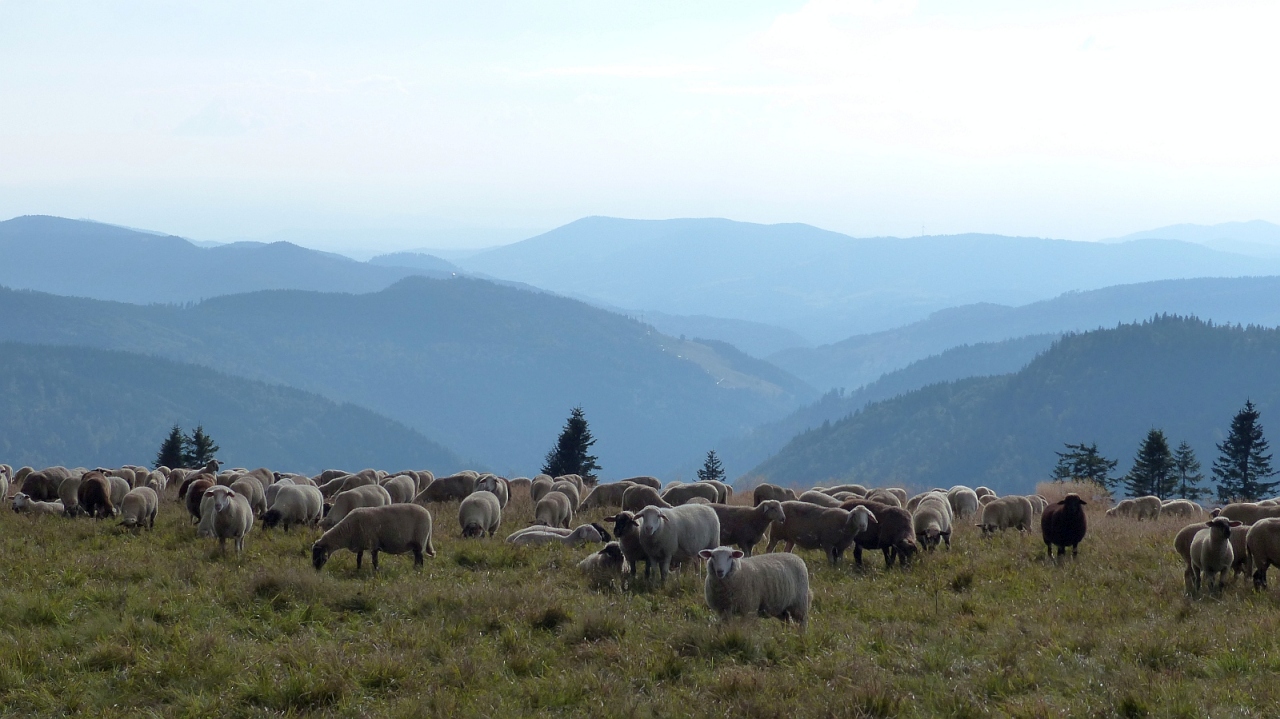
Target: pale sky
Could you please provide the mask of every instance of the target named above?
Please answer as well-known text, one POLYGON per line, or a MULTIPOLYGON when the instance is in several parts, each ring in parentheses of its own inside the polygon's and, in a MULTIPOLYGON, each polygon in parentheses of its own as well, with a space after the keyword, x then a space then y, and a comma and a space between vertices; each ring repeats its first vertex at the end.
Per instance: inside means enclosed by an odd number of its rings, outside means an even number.
POLYGON ((859 236, 980 231, 1093 240, 1174 223, 1264 219, 1280 223, 1279 2, 821 0, 788 2, 285 2, 0 2, 0 218, 37 213, 90 218, 211 240, 284 236, 320 247, 462 245, 508 241, 591 214, 646 218, 720 216, 755 222, 804 222, 859 236))

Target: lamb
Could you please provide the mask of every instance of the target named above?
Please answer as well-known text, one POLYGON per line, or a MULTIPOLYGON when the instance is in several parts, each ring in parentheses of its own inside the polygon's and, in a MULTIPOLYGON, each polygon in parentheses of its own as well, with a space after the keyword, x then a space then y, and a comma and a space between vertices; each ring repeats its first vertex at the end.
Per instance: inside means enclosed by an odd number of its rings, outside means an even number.
POLYGON ((798 499, 797 493, 792 489, 782 487, 767 483, 763 483, 753 488, 753 504, 758 505, 762 502, 768 500, 772 500, 781 502, 786 501, 794 501, 798 499))
POLYGON ((486 474, 481 476, 476 485, 476 491, 488 491, 494 494, 498 498, 500 509, 505 509, 509 501, 510 493, 509 485, 506 479, 490 474, 486 474))
POLYGON ((202 502, 200 524, 197 533, 197 537, 210 537, 218 539, 221 553, 226 554, 226 539, 233 539, 236 552, 243 551, 245 535, 252 529, 254 522, 254 515, 247 497, 233 488, 215 484, 206 490, 202 502))
POLYGON ((697 482, 673 487, 662 494, 662 499, 670 505, 675 506, 684 504, 696 497, 701 497, 713 503, 720 501, 720 492, 711 484, 704 482, 697 482))
POLYGON ((838 508, 829 508, 803 501, 788 501, 781 504, 785 517, 784 521, 773 525, 767 552, 772 552, 779 542, 786 542, 785 550, 791 553, 797 545, 805 549, 822 549, 832 566, 836 566, 841 555, 855 540, 856 536, 866 530, 874 516, 874 512, 861 505, 850 510, 838 508))
POLYGON ((185 487, 186 494, 184 500, 185 506, 192 518, 192 522, 199 522, 201 518, 201 506, 204 494, 210 487, 214 486, 214 480, 210 477, 206 477, 195 480, 185 487))
POLYGON ((320 521, 323 515, 324 498, 319 488, 313 486, 277 483, 271 488, 276 490, 270 507, 262 516, 264 529, 282 525, 286 532, 295 524, 314 526, 320 521))
POLYGON ((487 490, 478 490, 464 499, 459 505, 458 520, 462 538, 482 538, 487 533, 491 538, 499 527, 502 519, 502 507, 497 495, 487 490))
POLYGON ((566 480, 557 480, 552 487, 551 492, 559 492, 565 495, 569 499, 571 507, 575 508, 581 505, 582 494, 578 487, 573 482, 566 480))
POLYGON ((1219 516, 1208 521, 1205 528, 1198 531, 1192 540, 1190 552, 1193 585, 1197 593, 1206 582, 1211 590, 1221 590, 1224 584, 1227 572, 1234 563, 1234 551, 1230 540, 1233 526, 1241 526, 1240 522, 1219 516))
POLYGON ((746 557, 751 557, 754 546, 760 542, 771 524, 785 522, 786 516, 781 503, 775 500, 766 500, 753 508, 723 504, 710 505, 718 517, 720 524, 720 545, 737 545, 743 552, 746 557))
POLYGON ((120 505, 121 525, 130 528, 141 526, 150 529, 154 528, 155 517, 158 511, 159 498, 156 492, 149 487, 141 486, 133 489, 125 495, 120 505))
POLYGON ((1263 519, 1280 517, 1280 506, 1261 506, 1255 503, 1232 503, 1222 508, 1215 516, 1221 516, 1247 524, 1254 524, 1263 519))
POLYGON ((460 501, 475 491, 477 477, 474 472, 462 472, 451 476, 438 478, 433 481, 414 498, 414 503, 422 504, 436 502, 460 501))
POLYGON ((389 494, 383 487, 374 484, 357 487, 340 493, 335 497, 331 507, 321 522, 321 526, 326 529, 331 528, 339 522, 352 510, 359 507, 377 507, 391 504, 391 499, 389 494))
POLYGON ((1047 506, 1041 517, 1042 538, 1045 544, 1049 560, 1053 558, 1053 546, 1058 546, 1057 557, 1062 557, 1067 547, 1071 547, 1073 559, 1078 556, 1078 546, 1087 533, 1087 518, 1083 508, 1088 503, 1076 493, 1069 493, 1061 500, 1051 505, 1047 506))
POLYGON ((1180 517, 1199 517, 1205 510, 1197 503, 1190 500, 1183 499, 1166 500, 1162 505, 1161 516, 1180 517))
POLYGON ((801 558, 793 554, 768 554, 755 557, 745 557, 744 552, 725 546, 699 551, 699 556, 707 560, 709 569, 704 586, 704 595, 708 605, 723 621, 732 616, 770 616, 804 625, 812 599, 807 566, 801 558))
POLYGON ((578 565, 580 571, 597 581, 606 581, 616 576, 621 576, 626 568, 626 561, 620 545, 617 541, 607 543, 605 547, 582 560, 578 565))
POLYGON ((961 486, 951 487, 947 494, 955 520, 965 520, 978 515, 980 506, 978 498, 973 489, 961 486))
POLYGON ((388 493, 393 503, 411 503, 418 492, 416 478, 404 475, 396 475, 385 480, 381 485, 388 493))
POLYGON ((541 524, 553 527, 569 527, 573 517, 573 510, 568 497, 562 492, 548 492, 548 493, 536 503, 534 512, 535 524, 541 524))
POLYGON ((911 515, 904 508, 863 499, 853 499, 843 503, 840 508, 851 511, 860 506, 865 507, 871 514, 866 530, 858 534, 854 539, 854 557, 857 565, 862 567, 862 551, 880 549, 885 559, 886 569, 892 567, 894 560, 898 561, 900 566, 905 568, 918 549, 914 536, 914 529, 911 515))
POLYGON ((632 483, 650 487, 658 491, 662 490, 662 485, 661 481, 654 477, 650 476, 637 476, 620 480, 632 483))
POLYGON ((530 496, 533 502, 537 502, 543 498, 551 489, 555 481, 545 475, 541 475, 532 481, 530 488, 530 496))
MULTIPOLYGON (((1207 527, 1206 522, 1196 522, 1181 529, 1174 538, 1174 547, 1184 562, 1184 581, 1187 594, 1192 594, 1196 592, 1191 556, 1191 545, 1196 534, 1207 527)), ((1249 564, 1247 541, 1247 535, 1250 525, 1231 526, 1231 541, 1234 558, 1232 566, 1233 572, 1233 579, 1246 572, 1249 564)))
POLYGON ((378 570, 379 551, 394 554, 413 553, 415 569, 424 566, 424 555, 435 557, 435 551, 432 542, 432 517, 427 509, 417 504, 388 504, 383 506, 355 508, 319 538, 312 546, 312 563, 316 570, 320 570, 334 551, 345 549, 355 552, 357 571, 361 568, 364 551, 370 551, 374 572, 378 570))
POLYGON ((914 532, 918 543, 927 550, 931 551, 935 549, 941 539, 950 550, 950 538, 952 530, 952 515, 949 502, 944 495, 932 492, 926 494, 918 503, 912 514, 914 532))
POLYGON ((638 512, 649 506, 654 506, 662 508, 668 508, 672 506, 663 499, 654 488, 643 485, 629 487, 624 493, 622 507, 624 511, 633 512, 638 512))
POLYGON ((575 546, 586 543, 598 543, 606 540, 595 524, 582 524, 567 534, 551 531, 522 531, 509 536, 506 541, 512 544, 520 546, 539 545, 558 542, 570 546, 575 546))
POLYGON ((839 507, 842 502, 832 496, 819 491, 809 490, 800 494, 797 501, 807 502, 819 506, 831 508, 839 507))
POLYGON ((714 548, 719 545, 719 520, 714 510, 705 505, 690 504, 667 508, 651 506, 643 508, 638 514, 640 544, 646 556, 646 577, 648 577, 650 564, 657 563, 660 574, 660 581, 665 582, 673 560, 696 557, 701 550, 714 548))
POLYGON ((628 488, 636 485, 627 480, 617 482, 597 485, 583 500, 579 508, 579 512, 586 511, 590 509, 606 507, 622 508, 623 495, 628 488))
POLYGON ((237 492, 243 494, 248 501, 255 518, 262 516, 267 511, 267 504, 263 487, 261 483, 251 475, 244 475, 229 486, 237 492))
POLYGON ((110 486, 107 478, 100 472, 93 471, 85 474, 81 479, 78 488, 77 500, 80 511, 97 518, 113 516, 115 505, 112 500, 110 486))
MULTIPOLYGON (((639 522, 630 511, 620 511, 615 515, 606 517, 604 521, 614 524, 614 532, 630 570, 630 574, 634 577, 637 571, 638 563, 642 560, 646 562, 646 569, 650 563, 640 543, 639 536, 639 522)), ((677 566, 674 561, 672 567, 677 566)))
POLYGON ((865 496, 865 499, 887 505, 902 508, 905 503, 905 499, 900 499, 897 494, 885 488, 878 488, 870 490, 865 496))
POLYGON ((15 513, 28 513, 36 515, 60 515, 65 513, 65 507, 62 501, 45 502, 31 499, 28 495, 19 491, 13 498, 12 508, 15 513))
POLYGON ((1032 523, 1033 515, 1031 504, 1025 497, 1017 496, 1008 496, 991 500, 982 508, 981 519, 978 525, 985 535, 1011 528, 1015 528, 1021 531, 1028 531, 1032 523))
POLYGON ((1255 589, 1265 589, 1267 585, 1267 570, 1272 564, 1280 565, 1280 518, 1266 518, 1258 521, 1248 528, 1246 535, 1246 545, 1248 557, 1253 567, 1253 580, 1255 589))

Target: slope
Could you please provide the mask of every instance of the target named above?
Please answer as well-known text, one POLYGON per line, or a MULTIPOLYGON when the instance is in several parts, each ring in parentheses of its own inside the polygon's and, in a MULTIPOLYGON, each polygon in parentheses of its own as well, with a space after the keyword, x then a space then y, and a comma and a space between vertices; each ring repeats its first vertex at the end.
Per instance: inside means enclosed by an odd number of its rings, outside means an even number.
POLYGON ((465 464, 456 454, 403 425, 355 405, 336 403, 300 390, 232 377, 202 367, 123 352, 2 343, 0 355, 0 461, 14 465, 116 466, 126 463, 150 463, 171 426, 177 423, 188 429, 200 423, 221 446, 219 457, 233 466, 264 467, 310 473, 331 467, 354 469, 366 467, 429 468, 437 472, 455 471, 465 464))

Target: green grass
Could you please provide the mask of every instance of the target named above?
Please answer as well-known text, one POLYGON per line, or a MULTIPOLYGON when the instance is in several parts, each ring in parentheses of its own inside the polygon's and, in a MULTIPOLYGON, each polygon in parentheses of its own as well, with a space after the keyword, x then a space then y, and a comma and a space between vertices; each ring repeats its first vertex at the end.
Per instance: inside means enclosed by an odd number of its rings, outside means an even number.
MULTIPOLYGON (((819 553, 804 553, 813 574, 814 606, 807 631, 772 620, 713 621, 695 572, 677 573, 667 585, 591 588, 573 565, 590 550, 555 547, 511 548, 498 540, 459 540, 454 504, 435 507, 437 556, 416 572, 411 557, 383 557, 381 574, 354 570, 354 556, 340 552, 318 573, 308 563, 313 532, 253 531, 242 556, 220 557, 211 541, 198 541, 180 506, 167 500, 154 533, 129 534, 106 521, 0 516, 0 712, 6 715, 177 716, 648 716, 846 717, 1269 716, 1280 710, 1279 604, 1274 593, 1256 593, 1241 581, 1218 597, 1187 601, 1170 539, 1183 522, 1141 523, 1097 517, 1077 563, 1045 564, 1037 537, 1011 532, 983 541, 973 527, 959 527, 952 551, 938 550, 908 570, 885 571, 878 552, 864 571, 828 568, 819 553)), ((519 499, 510 506, 501 536, 527 523, 532 510, 519 499)))

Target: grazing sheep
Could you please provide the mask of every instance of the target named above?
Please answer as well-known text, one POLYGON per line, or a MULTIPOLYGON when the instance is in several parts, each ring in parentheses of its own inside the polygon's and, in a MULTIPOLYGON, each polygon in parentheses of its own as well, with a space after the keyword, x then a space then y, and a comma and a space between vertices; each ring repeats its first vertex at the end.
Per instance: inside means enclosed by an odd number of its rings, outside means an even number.
POLYGON ((1038 494, 1024 495, 1032 505, 1033 514, 1037 515, 1042 514, 1044 510, 1049 504, 1048 499, 1038 494))
POLYGON ((620 480, 644 486, 647 486, 657 491, 661 491, 662 487, 661 481, 655 477, 649 476, 637 476, 620 480))
POLYGON ((568 528, 573 519, 573 507, 567 495, 562 491, 549 492, 536 503, 534 512, 535 523, 555 527, 561 527, 568 528))
POLYGON ((714 485, 704 482, 696 482, 673 487, 662 494, 662 499, 670 505, 675 506, 684 504, 696 497, 700 497, 712 503, 718 502, 721 494, 714 485))
POLYGON ((100 518, 113 516, 115 505, 112 499, 109 481, 101 472, 94 471, 85 474, 80 480, 78 488, 77 500, 80 511, 91 517, 100 518))
POLYGON ((414 553, 414 567, 423 567, 425 555, 435 557, 435 551, 432 542, 432 517, 427 509, 417 504, 388 504, 383 506, 355 508, 319 538, 312 546, 312 564, 318 572, 335 550, 346 549, 356 553, 357 571, 361 568, 364 551, 370 551, 374 572, 378 570, 378 552, 393 554, 414 553))
POLYGON ((18 471, 16 476, 21 477, 20 489, 34 501, 54 501, 60 499, 59 488, 62 482, 72 476, 71 471, 64 467, 55 466, 36 471, 29 471, 25 476, 21 472, 29 468, 25 467, 18 471))
POLYGON ((193 523, 199 522, 201 518, 201 506, 205 492, 214 485, 214 481, 212 477, 202 477, 186 485, 186 494, 184 500, 185 506, 192 518, 193 523))
POLYGON ((530 486, 530 497, 535 503, 543 498, 546 494, 550 492, 554 482, 551 478, 544 475, 541 475, 533 480, 530 486))
POLYGON ((566 534, 554 531, 539 531, 532 529, 515 533, 507 538, 506 542, 519 546, 530 546, 554 543, 561 543, 571 547, 586 543, 598 543, 605 540, 598 527, 592 524, 583 524, 566 534))
POLYGON ((1246 547, 1248 556, 1253 568, 1253 580, 1255 589, 1265 589, 1267 585, 1267 572, 1270 565, 1280 565, 1280 518, 1267 518, 1259 521, 1248 527, 1246 534, 1246 547))
POLYGON ((612 507, 621 508, 625 491, 630 487, 637 486, 629 481, 625 480, 617 482, 597 485, 583 500, 578 511, 580 512, 595 508, 612 507))
POLYGON ((513 494, 518 491, 523 492, 526 494, 531 494, 532 479, 525 477, 517 477, 509 480, 508 484, 511 493, 513 494))
POLYGON ((487 533, 491 538, 499 527, 502 519, 502 508, 498 496, 487 490, 478 490, 464 499, 459 505, 458 520, 462 538, 482 538, 487 533))
POLYGON ((321 486, 337 478, 349 476, 351 473, 347 471, 338 469, 327 469, 311 478, 315 482, 316 486, 321 486))
POLYGON ((247 497, 243 494, 229 487, 215 484, 206 490, 202 502, 202 514, 197 537, 209 537, 218 539, 221 552, 225 555, 226 539, 233 539, 236 552, 243 551, 245 535, 252 529, 254 522, 253 512, 247 497))
POLYGON ((952 508, 953 516, 956 520, 966 520, 978 515, 980 507, 978 498, 974 490, 963 486, 957 486, 951 488, 947 493, 948 500, 952 508))
POLYGON ((412 502, 417 493, 417 485, 416 478, 405 475, 395 475, 384 480, 381 485, 388 493, 393 503, 399 504, 412 502))
POLYGON ((600 550, 583 559, 578 565, 580 571, 597 581, 606 581, 614 577, 620 577, 626 569, 626 562, 623 552, 619 543, 615 541, 607 544, 600 550))
POLYGON ((865 499, 887 505, 902 508, 906 501, 899 498, 897 494, 886 488, 876 488, 871 490, 865 495, 865 499))
POLYGON ((719 545, 719 521, 715 511, 706 505, 690 504, 667 508, 652 506, 646 507, 638 513, 640 542, 648 561, 646 565, 646 577, 648 577, 650 563, 657 563, 660 573, 660 581, 666 581, 673 559, 695 558, 701 550, 714 548, 719 545))
POLYGON ((699 480, 700 483, 708 484, 716 488, 718 497, 712 503, 727 504, 733 495, 733 489, 728 485, 717 480, 711 480, 699 480))
MULTIPOLYGON (((630 574, 634 577, 637 572, 638 563, 643 560, 648 568, 650 563, 641 545, 639 537, 639 522, 633 513, 626 511, 620 511, 615 515, 607 517, 603 521, 614 524, 614 532, 630 570, 630 574)), ((676 566, 674 562, 672 566, 676 566)))
POLYGON ((62 501, 49 502, 33 500, 26 493, 18 492, 13 499, 12 508, 15 513, 28 513, 36 515, 59 515, 64 514, 65 508, 62 501))
POLYGON ((774 524, 770 534, 770 541, 766 551, 771 553, 780 542, 786 542, 785 551, 790 552, 797 546, 806 549, 822 549, 832 566, 836 566, 842 553, 854 543, 856 536, 866 530, 874 516, 873 512, 865 507, 859 506, 851 510, 826 507, 798 500, 780 503, 785 515, 785 520, 774 524))
POLYGON ((858 484, 842 484, 833 487, 822 489, 823 492, 833 496, 843 493, 850 493, 864 498, 868 491, 865 486, 858 484))
POLYGON ((1058 546, 1057 556, 1061 558, 1067 547, 1072 548, 1072 558, 1078 557, 1078 546, 1087 533, 1087 518, 1083 508, 1088 503, 1076 493, 1069 493, 1061 500, 1046 507, 1041 517, 1042 538, 1046 546, 1048 558, 1053 559, 1053 547, 1058 546))
POLYGON ((123 500, 124 497, 132 488, 128 481, 120 477, 109 476, 106 478, 109 485, 113 508, 118 508, 123 500))
POLYGON ((1190 500, 1183 499, 1167 500, 1162 504, 1161 516, 1178 517, 1197 517, 1204 513, 1204 509, 1197 503, 1190 500))
POLYGON ((159 501, 158 494, 151 488, 143 486, 133 489, 125 495, 120 506, 121 525, 131 528, 142 526, 151 530, 154 526, 155 517, 158 511, 159 501))
POLYGON ((1156 520, 1160 518, 1162 506, 1160 498, 1152 495, 1148 495, 1132 499, 1132 515, 1139 520, 1147 519, 1156 520))
POLYGON ((1233 566, 1235 558, 1231 540, 1232 527, 1242 526, 1240 522, 1219 516, 1208 521, 1205 528, 1198 531, 1192 540, 1190 553, 1193 587, 1198 592, 1206 582, 1211 591, 1221 590, 1225 582, 1227 571, 1233 566))
POLYGON ((918 501, 912 514, 913 528, 918 544, 928 551, 934 550, 940 541, 945 542, 947 548, 950 549, 950 538, 952 531, 952 516, 950 504, 945 495, 931 491, 918 501))
POLYGON ((914 529, 911 514, 901 507, 863 499, 852 499, 843 503, 840 508, 851 511, 860 506, 865 508, 871 513, 866 530, 858 534, 854 540, 854 556, 857 566, 862 567, 862 551, 867 550, 881 550, 884 556, 886 569, 892 567, 894 560, 898 561, 901 567, 905 568, 918 550, 914 537, 914 529))
POLYGON ((575 508, 580 506, 582 494, 579 488, 573 482, 565 480, 558 480, 553 483, 551 492, 559 492, 565 495, 570 501, 570 506, 575 508))
POLYGON ((767 616, 804 625, 812 599, 807 567, 804 561, 793 554, 768 554, 755 557, 745 557, 744 552, 725 546, 700 551, 699 556, 708 561, 708 572, 704 587, 704 596, 709 607, 716 612, 722 621, 732 616, 767 616))
MULTIPOLYGON (((1174 547, 1184 563, 1184 583, 1188 594, 1195 594, 1194 574, 1191 562, 1191 544, 1196 534, 1207 527, 1206 522, 1196 522, 1181 529, 1174 538, 1174 547)), ((1233 565, 1233 580, 1248 571, 1249 559, 1247 544, 1247 533, 1251 525, 1242 524, 1231 528, 1231 540, 1234 558, 1233 565)))
POLYGON ((346 484, 347 478, 354 475, 343 475, 318 484, 318 487, 326 499, 333 497, 344 489, 346 484))
POLYGON ((1280 517, 1280 506, 1263 506, 1256 503, 1232 503, 1222 508, 1215 515, 1242 522, 1244 524, 1254 524, 1263 519, 1280 517))
POLYGON ((242 494, 248 501, 255 518, 261 517, 268 510, 263 486, 253 475, 244 475, 229 486, 237 492, 242 494))
POLYGON ((579 474, 566 474, 554 478, 554 482, 567 481, 573 483, 577 488, 579 496, 585 496, 587 487, 594 486, 595 482, 586 482, 579 474))
POLYGON ((65 512, 67 517, 73 517, 80 513, 79 500, 79 489, 84 477, 69 477, 60 483, 58 489, 59 499, 66 509, 65 512))
POLYGON ((797 501, 807 502, 819 506, 831 508, 839 507, 842 502, 832 496, 819 491, 812 490, 808 490, 799 495, 797 501))
POLYGON ((1030 502, 1024 497, 1011 495, 990 500, 982 509, 979 525, 985 535, 1011 528, 1015 528, 1021 531, 1029 531, 1032 524, 1033 514, 1030 502))
POLYGON ((152 489, 156 492, 158 496, 163 494, 167 488, 168 484, 168 479, 162 472, 156 470, 149 473, 143 485, 152 489))
POLYGON ((264 497, 268 507, 272 506, 279 491, 284 486, 298 486, 292 478, 282 477, 264 490, 264 497))
POLYGON ((321 527, 327 529, 333 527, 345 517, 351 510, 361 507, 378 507, 392 504, 389 493, 383 488, 375 484, 371 484, 344 491, 336 495, 328 512, 321 521, 321 527))
POLYGON ((999 499, 998 495, 991 494, 989 495, 984 495, 979 497, 978 500, 980 508, 985 506, 999 499))
POLYGON ((767 483, 763 483, 753 488, 753 504, 758 506, 763 501, 770 500, 782 502, 785 501, 794 501, 798 499, 798 495, 794 490, 767 483))
POLYGON ((323 516, 324 497, 316 486, 276 483, 271 489, 275 489, 274 497, 269 509, 262 516, 264 529, 282 525, 287 533, 292 525, 316 526, 323 516))
POLYGON ((450 476, 438 478, 433 481, 414 498, 414 503, 421 504, 435 502, 459 501, 474 492, 478 478, 474 472, 467 471, 450 476))
POLYGON ((638 512, 648 506, 656 506, 664 509, 672 506, 659 495, 657 490, 645 485, 638 485, 627 488, 624 493, 622 507, 624 511, 633 512, 638 512))
POLYGON ((766 500, 755 507, 750 507, 722 504, 710 505, 718 517, 720 524, 720 537, 719 541, 721 545, 737 545, 747 557, 751 557, 754 546, 762 540, 766 531, 775 522, 785 522, 786 516, 781 503, 775 500, 766 500))
POLYGON ((974 491, 976 495, 980 499, 985 496, 999 497, 993 490, 984 486, 980 486, 976 488, 975 487, 974 491))
POLYGON ((896 487, 889 487, 884 490, 894 495, 899 500, 899 506, 904 506, 908 499, 908 496, 904 488, 896 487))
POLYGON ((476 484, 476 491, 488 491, 494 494, 498 498, 500 509, 505 509, 509 501, 510 491, 508 480, 491 474, 485 474, 480 477, 476 484))

